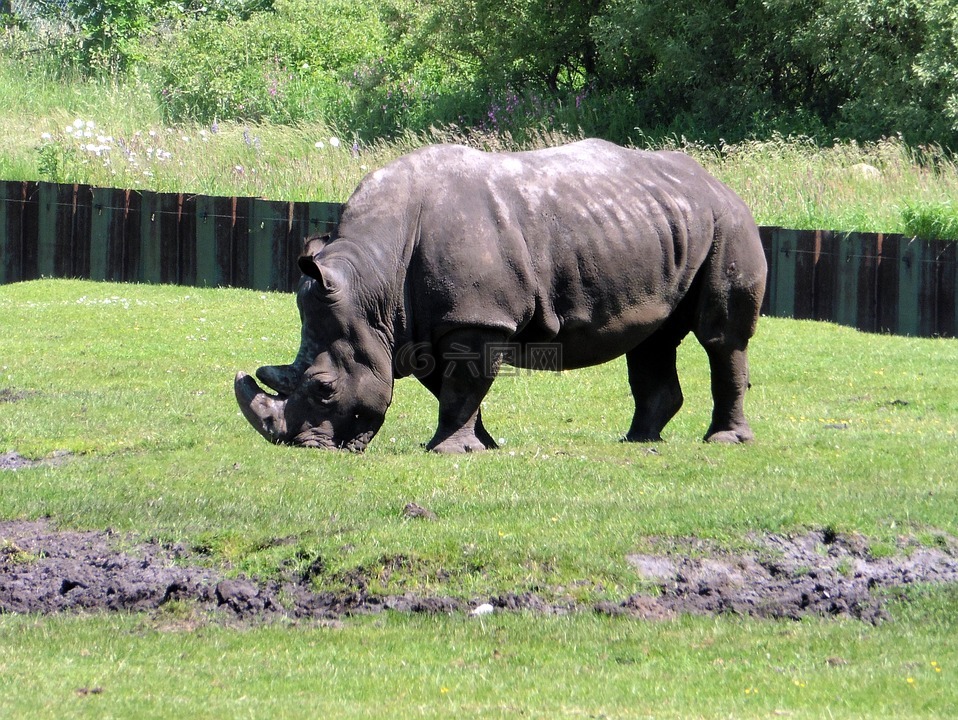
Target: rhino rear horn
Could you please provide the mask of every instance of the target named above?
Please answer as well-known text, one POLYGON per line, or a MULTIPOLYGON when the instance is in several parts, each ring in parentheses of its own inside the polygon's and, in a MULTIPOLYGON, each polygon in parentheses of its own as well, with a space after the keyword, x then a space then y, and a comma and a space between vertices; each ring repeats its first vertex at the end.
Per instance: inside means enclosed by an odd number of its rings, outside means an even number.
POLYGON ((263 391, 253 378, 243 372, 239 372, 236 376, 234 383, 234 390, 238 404, 245 418, 262 436, 271 442, 278 443, 284 442, 287 436, 287 432, 285 416, 285 400, 281 400, 263 391))

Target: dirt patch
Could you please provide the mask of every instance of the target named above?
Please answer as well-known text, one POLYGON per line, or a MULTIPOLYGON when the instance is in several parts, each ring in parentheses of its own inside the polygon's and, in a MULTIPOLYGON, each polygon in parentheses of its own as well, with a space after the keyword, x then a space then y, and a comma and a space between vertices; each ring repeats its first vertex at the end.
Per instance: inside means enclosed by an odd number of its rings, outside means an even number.
POLYGON ((760 617, 799 618, 807 615, 855 617, 872 623, 884 619, 887 590, 919 583, 958 583, 958 542, 945 536, 931 549, 904 539, 894 557, 873 557, 864 539, 818 531, 795 537, 772 535, 752 538, 755 550, 734 555, 710 550, 698 541, 671 542, 666 553, 630 556, 629 562, 650 585, 650 593, 585 607, 574 602, 551 602, 534 593, 514 593, 468 601, 454 598, 370 594, 361 589, 345 593, 315 592, 307 577, 285 578, 264 583, 244 578, 228 578, 221 572, 193 562, 189 549, 149 542, 132 544, 129 538, 110 531, 62 531, 46 520, 0 522, 0 613, 49 613, 75 611, 153 611, 174 600, 188 601, 230 620, 257 621, 278 618, 336 619, 350 614, 383 612, 468 613, 485 602, 498 611, 530 611, 547 614, 564 614, 581 610, 654 619, 682 614, 734 614, 760 617))
POLYGON ((0 471, 7 470, 18 470, 37 466, 43 464, 56 466, 62 464, 72 457, 72 453, 68 451, 57 451, 48 457, 42 460, 32 460, 21 455, 14 451, 0 454, 0 471))
POLYGON ((752 536, 753 551, 737 554, 711 551, 698 541, 686 541, 691 552, 686 556, 674 551, 666 555, 635 555, 627 558, 643 578, 661 589, 659 596, 636 595, 619 604, 604 604, 605 612, 658 618, 679 613, 706 614, 727 613, 759 617, 799 619, 807 615, 852 617, 873 623, 887 618, 888 591, 920 583, 958 583, 958 541, 940 534, 935 547, 923 547, 911 538, 900 538, 895 555, 874 557, 865 538, 824 530, 793 537, 777 535, 752 536))
POLYGON ((0 453, 0 470, 18 470, 24 468, 36 466, 37 461, 27 459, 15 452, 0 453))

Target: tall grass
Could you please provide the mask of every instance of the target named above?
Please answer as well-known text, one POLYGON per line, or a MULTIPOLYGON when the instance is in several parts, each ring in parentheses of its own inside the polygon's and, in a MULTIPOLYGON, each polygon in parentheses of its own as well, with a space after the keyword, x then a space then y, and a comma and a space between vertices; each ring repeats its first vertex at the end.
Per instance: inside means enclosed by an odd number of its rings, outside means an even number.
MULTIPOLYGON (((532 127, 521 144, 510 136, 447 127, 406 134, 388 142, 358 143, 352 130, 318 123, 289 126, 228 123, 166 127, 147 87, 138 84, 95 81, 58 82, 41 72, 23 77, 16 66, 0 61, 0 180, 46 180, 148 190, 262 197, 287 200, 344 201, 365 173, 416 147, 433 142, 460 142, 495 151, 554 145, 577 139, 574 135, 532 127)), ((760 224, 797 228, 898 232, 953 237, 958 234, 958 165, 943 149, 933 146, 913 148, 895 136, 875 143, 839 143, 823 147, 806 138, 774 136, 770 139, 714 146, 674 139, 665 141, 642 138, 644 146, 681 150, 691 155, 745 198, 760 224)))

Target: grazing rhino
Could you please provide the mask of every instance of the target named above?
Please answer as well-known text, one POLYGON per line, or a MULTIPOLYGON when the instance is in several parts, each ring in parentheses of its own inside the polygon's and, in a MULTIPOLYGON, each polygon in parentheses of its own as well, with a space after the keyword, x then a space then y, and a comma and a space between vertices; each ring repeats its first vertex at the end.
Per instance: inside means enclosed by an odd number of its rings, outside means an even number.
POLYGON ((636 410, 625 440, 654 442, 684 402, 676 370, 676 347, 691 330, 706 350, 710 364, 713 413, 705 441, 742 442, 753 438, 742 408, 748 382, 747 345, 754 332, 765 287, 766 261, 755 222, 743 201, 685 154, 629 150, 601 140, 585 140, 562 147, 519 153, 487 153, 461 146, 440 145, 421 148, 366 176, 346 204, 337 230, 330 236, 308 238, 299 263, 304 275, 296 296, 302 323, 300 348, 293 364, 260 367, 256 376, 279 395, 268 394, 245 372, 235 376, 235 394, 244 415, 258 432, 274 443, 363 451, 383 423, 396 378, 414 374, 439 400, 438 429, 426 448, 442 452, 478 451, 497 446, 483 425, 480 407, 501 363, 533 368, 547 346, 563 370, 591 366, 625 355, 636 410))

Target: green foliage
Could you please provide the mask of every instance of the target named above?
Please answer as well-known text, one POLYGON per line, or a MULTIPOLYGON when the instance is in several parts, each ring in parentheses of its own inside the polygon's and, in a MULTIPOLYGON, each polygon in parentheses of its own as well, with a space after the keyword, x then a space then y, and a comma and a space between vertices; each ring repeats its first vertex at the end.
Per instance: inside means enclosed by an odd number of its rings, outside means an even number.
POLYGON ((139 37, 151 24, 151 12, 158 0, 67 0, 67 11, 77 19, 81 39, 79 49, 79 63, 90 67, 111 70, 123 70, 136 59, 139 37))
POLYGON ((958 56, 958 16, 952 4, 931 0, 744 0, 738 3, 683 3, 676 0, 653 0, 641 3, 612 0, 591 20, 599 48, 601 82, 633 91, 637 124, 715 138, 717 133, 739 138, 748 133, 767 134, 770 130, 799 131, 826 139, 833 133, 872 140, 900 131, 913 142, 954 141, 958 136, 958 122, 949 107, 955 102, 954 69, 958 56))
POLYGON ((836 137, 875 140, 900 134, 911 144, 931 143, 958 148, 958 7, 947 0, 745 0, 732 3, 687 3, 676 0, 596 0, 566 6, 545 0, 389 0, 385 2, 334 0, 225 0, 179 4, 164 0, 71 0, 65 20, 49 10, 58 3, 30 2, 0 39, 6 53, 55 70, 68 66, 95 73, 119 73, 151 82, 170 122, 227 120, 287 122, 320 121, 346 129, 366 140, 424 131, 437 124, 510 134, 520 139, 541 130, 589 133, 625 143, 638 137, 684 136, 711 142, 796 133, 827 142, 836 137))
POLYGON ((246 19, 230 17, 220 22, 202 18, 186 22, 181 32, 157 42, 149 54, 149 67, 157 74, 161 96, 169 118, 178 121, 189 120, 205 122, 227 119, 288 122, 326 118, 333 122, 343 116, 342 108, 348 104, 346 79, 362 64, 369 64, 384 51, 384 32, 378 18, 368 5, 342 0, 324 0, 318 3, 305 0, 278 0, 270 12, 253 13, 246 19))

